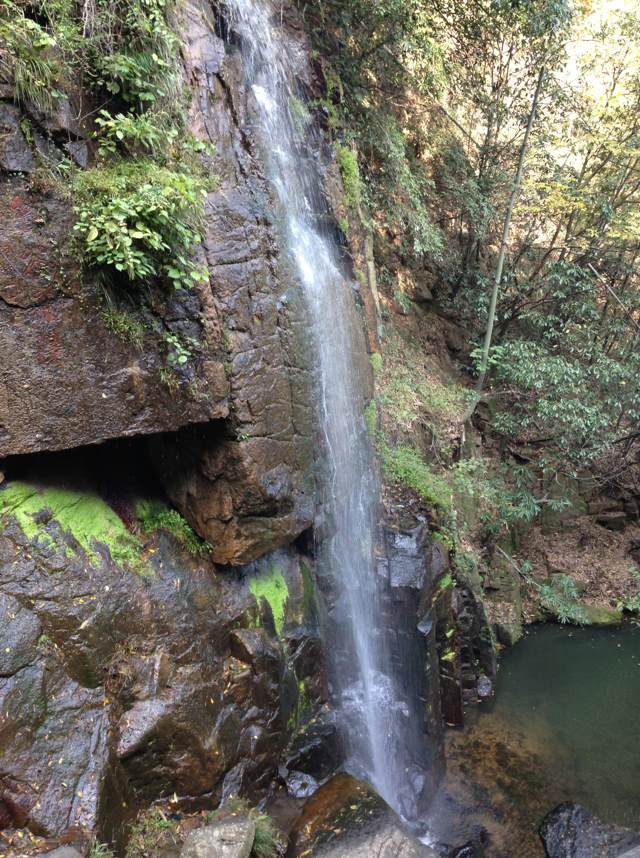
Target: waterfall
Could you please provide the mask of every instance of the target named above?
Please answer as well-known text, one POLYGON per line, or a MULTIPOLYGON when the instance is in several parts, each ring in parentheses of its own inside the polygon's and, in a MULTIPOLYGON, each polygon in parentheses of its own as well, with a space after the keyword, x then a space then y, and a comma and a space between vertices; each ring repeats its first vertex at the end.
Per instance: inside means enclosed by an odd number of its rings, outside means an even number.
POLYGON ((332 663, 331 678, 347 748, 348 766, 354 773, 366 777, 391 806, 402 811, 401 795, 410 779, 405 736, 411 717, 393 680, 378 576, 374 560, 375 523, 379 493, 364 416, 353 343, 354 287, 344 276, 335 239, 319 214, 326 210, 318 167, 310 154, 314 149, 309 144, 310 124, 300 119, 300 103, 297 99, 296 72, 300 70, 300 52, 283 30, 279 15, 266 0, 226 0, 230 26, 240 45, 252 120, 279 203, 283 240, 303 290, 311 325, 311 337, 318 377, 318 418, 321 433, 320 504, 323 535, 318 560, 322 573, 330 578, 335 598, 330 614, 327 648, 332 663))

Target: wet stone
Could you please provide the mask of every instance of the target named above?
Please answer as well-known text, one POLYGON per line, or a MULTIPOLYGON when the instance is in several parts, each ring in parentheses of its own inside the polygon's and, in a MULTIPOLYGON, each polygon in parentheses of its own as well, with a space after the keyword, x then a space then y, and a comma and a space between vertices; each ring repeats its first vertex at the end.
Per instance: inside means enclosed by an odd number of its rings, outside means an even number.
POLYGON ((180 858, 249 858, 252 848, 255 835, 255 823, 249 819, 240 819, 236 821, 225 822, 215 825, 205 827, 191 833, 187 839, 180 854, 180 858))
POLYGON ((560 805, 546 817, 540 829, 540 834, 549 858, 614 858, 631 857, 628 853, 640 852, 640 834, 629 829, 606 824, 581 805, 566 802, 560 805))
POLYGON ((427 858, 437 858, 435 852, 415 839, 403 826, 399 817, 369 785, 345 774, 335 776, 308 800, 291 836, 286 858, 300 858, 312 855, 316 858, 427 858))

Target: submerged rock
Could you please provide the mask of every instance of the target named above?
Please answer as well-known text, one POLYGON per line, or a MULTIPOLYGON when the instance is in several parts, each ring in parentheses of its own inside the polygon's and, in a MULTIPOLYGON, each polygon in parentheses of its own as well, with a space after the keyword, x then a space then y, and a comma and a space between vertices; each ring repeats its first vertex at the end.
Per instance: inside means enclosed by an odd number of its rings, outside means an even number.
POLYGON ((404 827, 399 817, 369 785, 346 774, 341 774, 334 777, 317 791, 306 803, 302 814, 291 836, 287 858, 300 858, 312 855, 316 858, 412 858, 437 858, 436 853, 413 837, 404 827))
POLYGON ((640 854, 640 834, 629 829, 606 824, 581 805, 566 802, 560 805, 547 816, 541 826, 540 833, 548 858, 635 858, 634 852, 640 854))

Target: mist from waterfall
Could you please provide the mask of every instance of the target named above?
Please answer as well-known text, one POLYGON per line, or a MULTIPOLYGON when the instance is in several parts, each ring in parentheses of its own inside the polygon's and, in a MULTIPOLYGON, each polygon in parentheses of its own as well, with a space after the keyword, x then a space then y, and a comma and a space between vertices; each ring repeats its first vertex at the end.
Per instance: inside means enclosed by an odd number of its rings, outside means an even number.
POLYGON ((301 60, 300 52, 281 26, 280 13, 264 0, 226 0, 229 23, 241 51, 251 114, 259 144, 265 153, 268 175, 279 199, 283 238, 303 291, 310 319, 312 344, 318 379, 318 419, 322 435, 319 509, 322 520, 318 562, 322 573, 329 576, 336 597, 330 613, 327 649, 331 663, 331 680, 347 750, 347 764, 353 773, 367 778, 389 804, 403 812, 401 796, 407 792, 410 773, 406 735, 412 728, 410 714, 393 680, 374 551, 375 525, 379 492, 363 410, 354 345, 354 286, 345 277, 335 239, 320 216, 326 209, 317 161, 313 160, 309 137, 314 132, 300 109, 296 80, 301 60))

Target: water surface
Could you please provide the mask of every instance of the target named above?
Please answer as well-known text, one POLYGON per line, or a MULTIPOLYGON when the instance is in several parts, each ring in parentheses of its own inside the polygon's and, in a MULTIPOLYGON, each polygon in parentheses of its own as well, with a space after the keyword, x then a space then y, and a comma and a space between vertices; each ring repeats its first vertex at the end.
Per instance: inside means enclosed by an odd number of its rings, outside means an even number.
POLYGON ((552 625, 533 627, 522 641, 503 656, 494 700, 484 704, 465 730, 448 735, 448 775, 434 806, 436 831, 443 838, 453 830, 458 837, 472 836, 482 826, 490 832, 492 845, 488 855, 515 858, 545 855, 536 831, 544 815, 560 802, 568 800, 583 804, 606 821, 640 830, 640 629, 630 624, 616 629, 579 629, 552 625))
POLYGON ((629 625, 618 629, 568 629, 555 626, 537 627, 504 658, 497 686, 497 696, 490 710, 492 716, 506 720, 527 733, 543 732, 555 759, 549 775, 572 799, 589 807, 596 813, 612 822, 640 828, 640 628, 629 625))

